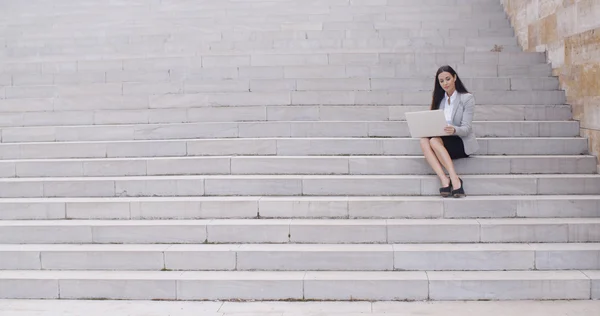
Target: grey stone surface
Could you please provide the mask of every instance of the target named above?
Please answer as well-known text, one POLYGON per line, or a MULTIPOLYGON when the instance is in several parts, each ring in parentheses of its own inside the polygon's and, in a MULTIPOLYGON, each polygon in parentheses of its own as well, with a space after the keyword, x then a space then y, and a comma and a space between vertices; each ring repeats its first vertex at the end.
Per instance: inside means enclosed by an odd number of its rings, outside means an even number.
POLYGON ((48 203, 29 203, 26 201, 11 200, 5 199, 4 203, 0 203, 0 217, 4 220, 38 219, 56 219, 65 218, 66 214, 66 207, 65 203, 53 203, 52 201, 48 201, 48 203))
POLYGON ((475 271, 498 270, 530 270, 534 268, 534 258, 535 254, 528 246, 520 245, 463 245, 459 244, 453 245, 432 245, 420 244, 418 245, 394 245, 394 268, 397 270, 457 270, 462 271, 471 270, 475 271))
POLYGON ((55 299, 59 298, 59 280, 52 280, 22 279, 14 278, 10 279, 4 278, 0 285, 0 298, 5 299, 11 298, 12 299, 55 299))
POLYGON ((2 225, 1 230, 0 237, 3 244, 46 243, 88 243, 92 241, 92 231, 90 227, 83 226, 63 225, 47 225, 49 226, 31 224, 19 222, 11 222, 11 225, 2 225))
MULTIPOLYGON (((308 0, 189 1, 149 0, 145 1, 31 1, 3 4, 0 14, 0 258, 0 298, 87 299, 86 313, 127 314, 132 300, 146 300, 142 314, 225 315, 240 313, 283 316, 300 314, 292 305, 309 314, 366 314, 489 315, 496 314, 597 315, 598 305, 571 305, 579 302, 544 302, 545 312, 531 302, 448 304, 431 303, 367 302, 385 300, 598 300, 600 185, 596 158, 588 154, 588 140, 580 136, 580 126, 543 52, 523 52, 499 0, 308 0), (455 68, 476 101, 473 128, 481 148, 468 159, 454 161, 469 196, 460 200, 439 198, 439 182, 423 158, 418 139, 410 139, 405 113, 429 109, 434 70, 445 63, 455 68), (349 303, 189 303, 195 306, 150 300, 240 300, 369 300, 349 303), (121 299, 112 310, 101 308, 104 299, 121 299), (177 313, 160 308, 161 303, 176 307, 177 313)), ((10 301, 19 316, 66 315, 68 310, 46 312, 36 304, 55 306, 46 301, 28 305, 10 301)), ((0 315, 14 313, 0 300, 0 315)))
POLYGON ((111 251, 100 252, 72 251, 49 251, 41 253, 41 261, 42 269, 47 270, 144 270, 160 270, 164 266, 162 253, 158 252, 141 252, 143 251, 128 252, 124 249, 118 249, 122 251, 109 252, 111 251))
POLYGON ((386 222, 383 220, 354 220, 350 221, 344 220, 332 220, 327 222, 318 220, 300 220, 292 220, 290 226, 290 241, 297 243, 384 243, 387 241, 386 230, 386 222))
POLYGON ((527 219, 523 220, 513 220, 509 219, 494 221, 487 219, 479 220, 481 227, 481 242, 515 242, 524 243, 531 242, 535 243, 542 242, 569 242, 568 229, 569 225, 559 220, 549 219, 531 220, 527 219))
POLYGON ((413 220, 387 220, 387 236, 388 242, 395 243, 437 243, 441 242, 448 243, 461 243, 478 242, 480 239, 480 232, 479 223, 475 220, 463 220, 459 221, 445 220, 422 220, 417 219, 413 220))
POLYGON ((600 224, 596 219, 592 219, 588 221, 574 222, 569 224, 569 242, 600 242, 600 234, 598 230, 600 226, 600 224))
POLYGON ((118 223, 113 224, 109 222, 105 222, 105 224, 92 227, 93 239, 94 243, 129 243, 133 244, 146 243, 201 243, 205 241, 207 237, 206 228, 207 222, 201 221, 189 224, 185 223, 170 222, 162 224, 159 222, 155 223, 151 222, 146 225, 137 225, 118 223))
MULTIPOLYGON (((365 308, 356 309, 358 305, 346 302, 310 302, 306 303, 284 302, 268 302, 258 305, 250 303, 236 303, 239 309, 246 308, 252 312, 246 313, 238 311, 214 314, 203 309, 216 310, 212 307, 205 307, 206 302, 160 302, 145 305, 141 302, 121 302, 109 301, 97 307, 111 311, 138 312, 143 313, 150 311, 171 312, 175 315, 193 315, 194 311, 202 310, 205 315, 213 316, 232 315, 260 315, 262 310, 266 310, 274 315, 280 316, 301 315, 317 315, 325 313, 336 315, 343 315, 358 316, 365 313, 357 313, 352 311, 361 311, 365 308), (256 308, 257 312, 253 312, 256 308)), ((372 304, 380 304, 390 312, 382 313, 375 311, 366 314, 382 316, 391 314, 395 315, 405 311, 413 313, 428 313, 432 315, 460 315, 465 312, 474 311, 485 313, 507 313, 515 311, 521 313, 532 313, 539 310, 547 315, 575 315, 590 312, 596 312, 597 303, 590 301, 548 302, 532 301, 524 302, 380 302, 376 302, 372 304)), ((80 306, 75 302, 47 302, 54 304, 48 305, 43 301, 35 301, 35 305, 40 307, 47 311, 56 311, 75 312, 82 310, 81 303, 89 303, 89 301, 80 302, 80 306)), ((32 315, 43 315, 33 310, 32 315)), ((21 308, 23 303, 14 305, 21 308)), ((31 311, 30 307, 23 310, 31 311)))
POLYGON ((211 243, 285 243, 290 240, 290 220, 280 220, 275 219, 271 220, 217 220, 211 221, 207 227, 207 241, 211 243))
POLYGON ((221 178, 209 178, 205 180, 205 195, 212 196, 227 195, 231 196, 246 195, 262 195, 266 191, 272 192, 268 195, 279 195, 283 196, 298 195, 302 194, 302 179, 298 178, 270 178, 266 177, 260 178, 244 177, 221 178))
POLYGON ((473 272, 452 272, 448 273, 428 272, 430 284, 430 300, 479 300, 483 299, 502 300, 528 299, 533 300, 546 300, 559 298, 566 299, 590 299, 590 280, 580 271, 544 272, 530 272, 524 271, 502 272, 486 272, 475 271, 473 272), (480 279, 485 273, 486 279, 480 279))
POLYGON ((269 313, 278 316, 302 315, 313 316, 321 314, 358 316, 363 315, 400 315, 404 313, 425 313, 435 316, 449 315, 456 316, 471 312, 494 315, 500 315, 508 313, 518 313, 522 314, 539 313, 550 316, 573 316, 588 313, 594 315, 599 309, 600 302, 594 301, 527 301, 517 302, 513 301, 463 302, 184 302, 120 301, 25 300, 3 300, 0 304, 0 310, 8 315, 13 316, 12 310, 16 309, 21 314, 25 313, 29 316, 39 316, 50 313, 74 314, 87 312, 91 309, 101 311, 96 314, 108 312, 118 315, 127 314, 169 313, 175 316, 189 316, 201 313, 208 316, 239 315, 258 315, 269 313))
POLYGON ((313 199, 281 198, 282 199, 262 197, 258 203, 258 213, 261 218, 314 218, 333 217, 344 218, 348 217, 349 210, 348 201, 344 198, 322 199, 317 198, 313 199))
POLYGON ((596 270, 600 270, 600 256, 598 252, 598 245, 593 243, 588 244, 559 244, 555 245, 551 244, 532 245, 536 253, 536 268, 540 270, 556 270, 568 267, 569 269, 596 270))
POLYGON ((321 246, 307 245, 243 245, 238 249, 237 258, 237 270, 267 270, 271 271, 286 270, 316 271, 323 270, 347 270, 354 271, 393 270, 393 259, 392 246, 388 245, 372 246, 374 245, 361 246, 349 245, 345 247, 341 245, 325 245, 321 246))
POLYGON ((130 203, 124 202, 113 201, 113 203, 106 201, 98 200, 100 201, 84 201, 79 203, 75 202, 65 202, 64 207, 67 213, 62 218, 79 219, 128 219, 132 217, 130 203))
POLYGON ((438 218, 443 216, 444 208, 442 201, 433 200, 415 200, 409 201, 402 198, 386 197, 374 199, 366 198, 353 198, 348 200, 348 210, 350 218, 438 218))
MULTIPOLYGON (((0 182, 5 189, 0 195, 7 198, 30 197, 34 198, 49 197, 149 197, 208 196, 335 196, 434 196, 438 195, 439 181, 432 175, 304 175, 297 174, 289 175, 255 175, 196 175, 125 177, 42 178, 6 179, 0 182)), ((557 183, 564 179, 589 189, 584 194, 593 195, 599 192, 594 184, 600 178, 595 174, 567 175, 536 175, 517 174, 513 175, 463 175, 465 188, 472 196, 515 195, 563 195, 562 191, 552 189, 555 185, 547 189, 537 188, 537 183, 557 183)))
POLYGON ((591 299, 597 300, 600 296, 600 284, 599 280, 600 278, 600 274, 596 271, 583 271, 583 272, 591 281, 591 299))
POLYGON ((114 184, 115 196, 178 196, 201 195, 206 194, 206 184, 204 179, 200 178, 153 178, 146 179, 142 178, 138 179, 132 178, 122 178, 122 181, 115 181, 114 184))
POLYGON ((19 251, 16 249, 14 249, 18 251, 11 251, 11 249, 2 249, 3 255, 3 259, 0 265, 0 270, 37 270, 41 269, 40 252, 35 250, 27 251, 19 251))
POLYGON ((131 218, 136 219, 158 219, 163 218, 167 219, 172 218, 186 219, 219 218, 254 218, 259 214, 258 198, 229 198, 225 200, 218 198, 205 197, 192 199, 184 197, 177 200, 171 198, 167 198, 157 201, 152 199, 132 202, 130 207, 131 211, 131 218))
POLYGON ((180 245, 169 246, 168 250, 164 254, 164 268, 171 270, 233 270, 237 268, 237 258, 235 250, 240 246, 222 245, 203 245, 197 249, 193 246, 189 247, 180 245))
POLYGON ((83 279, 59 280, 60 292, 61 299, 72 299, 81 297, 85 297, 89 299, 134 299, 138 300, 161 299, 177 299, 176 291, 177 286, 175 281, 169 280, 151 280, 135 279, 131 280, 123 279, 83 279))
POLYGON ((428 286, 427 277, 424 272, 413 272, 395 273, 393 276, 389 274, 380 274, 377 272, 365 272, 360 275, 353 275, 349 277, 343 272, 308 272, 305 277, 304 294, 306 298, 321 298, 331 300, 351 300, 355 299, 368 300, 423 300, 427 298, 428 286))
POLYGON ((304 272, 288 272, 275 274, 271 273, 259 273, 238 272, 234 274, 221 274, 213 272, 185 272, 177 283, 177 291, 178 299, 185 300, 191 300, 200 298, 205 299, 219 300, 234 299, 263 299, 267 298, 271 300, 300 299, 303 294, 303 280, 304 272))
MULTIPOLYGON (((186 154, 190 156, 255 155, 280 155, 285 156, 330 155, 419 155, 419 140, 400 138, 381 139, 363 138, 343 138, 322 138, 300 139, 296 138, 240 139, 165 140, 143 141, 101 142, 43 143, 0 144, 0 155, 6 159, 22 158, 26 159, 47 158, 91 158, 114 157, 158 157, 181 156, 186 154)), ((587 153, 587 139, 578 138, 480 138, 480 148, 477 155, 577 155, 587 153)))

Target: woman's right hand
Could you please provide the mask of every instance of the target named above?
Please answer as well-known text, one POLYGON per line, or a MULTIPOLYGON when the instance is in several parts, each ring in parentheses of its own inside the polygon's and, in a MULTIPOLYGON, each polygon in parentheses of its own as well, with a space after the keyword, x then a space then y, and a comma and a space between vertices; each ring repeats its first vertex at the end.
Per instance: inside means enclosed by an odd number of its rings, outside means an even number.
POLYGON ((456 130, 453 126, 446 126, 444 130, 447 134, 451 135, 455 134, 456 130))

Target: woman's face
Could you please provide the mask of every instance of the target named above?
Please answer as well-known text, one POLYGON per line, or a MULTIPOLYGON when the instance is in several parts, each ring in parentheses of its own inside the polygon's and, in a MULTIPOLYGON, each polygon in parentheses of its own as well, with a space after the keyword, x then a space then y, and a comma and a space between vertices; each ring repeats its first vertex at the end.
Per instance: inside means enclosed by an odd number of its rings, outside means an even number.
POLYGON ((456 90, 455 89, 456 78, 448 72, 443 72, 438 75, 438 80, 440 84, 441 87, 448 93, 452 93, 456 90))

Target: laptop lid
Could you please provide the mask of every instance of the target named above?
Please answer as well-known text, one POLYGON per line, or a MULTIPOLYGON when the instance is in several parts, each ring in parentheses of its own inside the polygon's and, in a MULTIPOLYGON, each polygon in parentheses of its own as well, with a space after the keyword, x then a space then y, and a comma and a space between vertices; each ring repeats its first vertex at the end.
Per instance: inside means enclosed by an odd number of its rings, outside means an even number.
POLYGON ((405 114, 409 129, 410 134, 412 138, 432 137, 439 136, 445 136, 449 135, 443 130, 449 124, 447 124, 443 110, 430 110, 426 111, 408 112, 405 114))

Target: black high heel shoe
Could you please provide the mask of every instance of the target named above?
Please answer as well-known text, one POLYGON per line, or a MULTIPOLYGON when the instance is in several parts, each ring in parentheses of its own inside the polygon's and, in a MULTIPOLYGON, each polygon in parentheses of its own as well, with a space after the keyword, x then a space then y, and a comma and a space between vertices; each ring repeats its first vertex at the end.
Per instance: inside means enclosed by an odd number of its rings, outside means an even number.
POLYGON ((443 197, 447 197, 451 195, 451 187, 452 189, 451 180, 449 184, 447 187, 441 187, 439 190, 441 196, 443 197))
POLYGON ((466 195, 464 190, 463 181, 463 180, 459 178, 461 185, 461 187, 460 188, 456 190, 452 190, 452 194, 454 198, 458 198, 467 196, 466 195))

